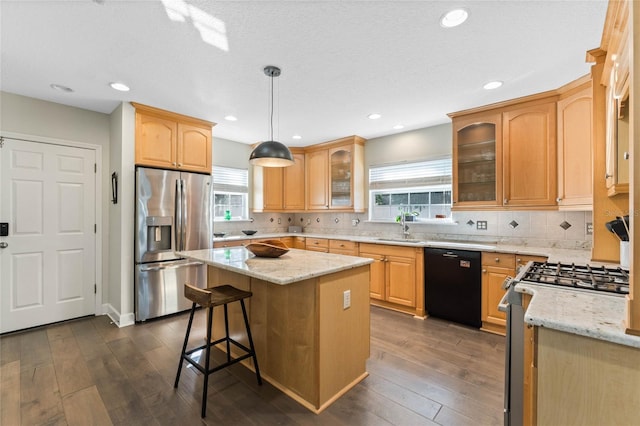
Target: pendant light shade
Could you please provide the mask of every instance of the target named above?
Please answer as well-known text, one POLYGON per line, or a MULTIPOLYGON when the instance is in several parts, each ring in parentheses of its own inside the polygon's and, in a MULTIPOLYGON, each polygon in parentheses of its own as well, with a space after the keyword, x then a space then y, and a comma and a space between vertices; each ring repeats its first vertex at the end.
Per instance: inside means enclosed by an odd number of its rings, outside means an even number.
POLYGON ((270 130, 271 140, 260 143, 251 153, 249 160, 250 164, 265 167, 284 167, 294 165, 294 159, 290 150, 282 143, 273 140, 273 78, 280 75, 281 70, 274 66, 265 66, 264 73, 271 78, 271 91, 270 130))

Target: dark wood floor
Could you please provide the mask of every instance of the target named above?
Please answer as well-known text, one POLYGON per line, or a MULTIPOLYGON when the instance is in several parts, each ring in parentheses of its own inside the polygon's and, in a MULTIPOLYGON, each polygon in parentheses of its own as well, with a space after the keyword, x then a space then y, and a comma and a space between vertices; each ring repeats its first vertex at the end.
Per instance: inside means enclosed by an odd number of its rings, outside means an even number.
MULTIPOLYGON (((184 368, 178 391, 172 388, 188 315, 180 315, 120 329, 113 325, 106 316, 87 318, 0 337, 0 421, 1 425, 195 425, 201 424, 246 425, 479 425, 502 424, 504 345, 504 338, 431 318, 422 321, 403 314, 373 307, 371 317, 371 356, 368 362, 369 376, 319 415, 313 414, 267 383, 258 387, 253 373, 238 364, 210 376, 207 418, 200 419, 202 376, 191 368, 184 368)), ((195 325, 203 331, 204 314, 199 311, 195 325)), ((204 333, 194 330, 195 339, 201 339, 204 333)))

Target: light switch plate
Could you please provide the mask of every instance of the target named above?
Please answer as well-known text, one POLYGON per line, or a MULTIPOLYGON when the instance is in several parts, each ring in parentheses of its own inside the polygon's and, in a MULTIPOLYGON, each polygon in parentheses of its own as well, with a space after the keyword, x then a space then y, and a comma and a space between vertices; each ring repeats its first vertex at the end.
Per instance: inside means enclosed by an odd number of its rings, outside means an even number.
POLYGON ((344 310, 348 309, 351 305, 351 294, 350 290, 345 290, 343 293, 343 310, 344 310))

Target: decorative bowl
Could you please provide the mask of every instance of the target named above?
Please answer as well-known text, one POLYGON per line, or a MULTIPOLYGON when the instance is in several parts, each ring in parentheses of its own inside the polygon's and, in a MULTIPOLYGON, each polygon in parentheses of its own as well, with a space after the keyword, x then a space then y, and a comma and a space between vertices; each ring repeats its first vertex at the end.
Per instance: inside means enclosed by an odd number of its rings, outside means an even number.
POLYGON ((218 238, 222 238, 227 234, 223 232, 215 232, 213 233, 214 237, 218 238))
POLYGON ((254 230, 242 230, 242 232, 246 235, 253 235, 258 231, 254 230))
POLYGON ((248 250, 252 252, 255 256, 260 257, 269 257, 273 258, 278 257, 288 252, 289 250, 288 246, 280 240, 264 240, 260 242, 251 243, 245 246, 248 250))

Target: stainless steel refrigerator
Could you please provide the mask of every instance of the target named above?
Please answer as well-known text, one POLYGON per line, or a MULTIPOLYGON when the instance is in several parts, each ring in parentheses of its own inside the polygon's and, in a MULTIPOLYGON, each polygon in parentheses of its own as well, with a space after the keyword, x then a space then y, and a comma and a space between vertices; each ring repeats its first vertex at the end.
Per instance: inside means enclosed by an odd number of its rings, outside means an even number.
POLYGON ((187 282, 202 288, 206 287, 206 266, 200 262, 189 261, 176 255, 176 251, 204 249, 212 249, 212 188, 210 175, 137 167, 136 172, 135 267, 135 309, 136 321, 141 321, 189 309, 192 303, 183 296, 183 285, 187 282))

